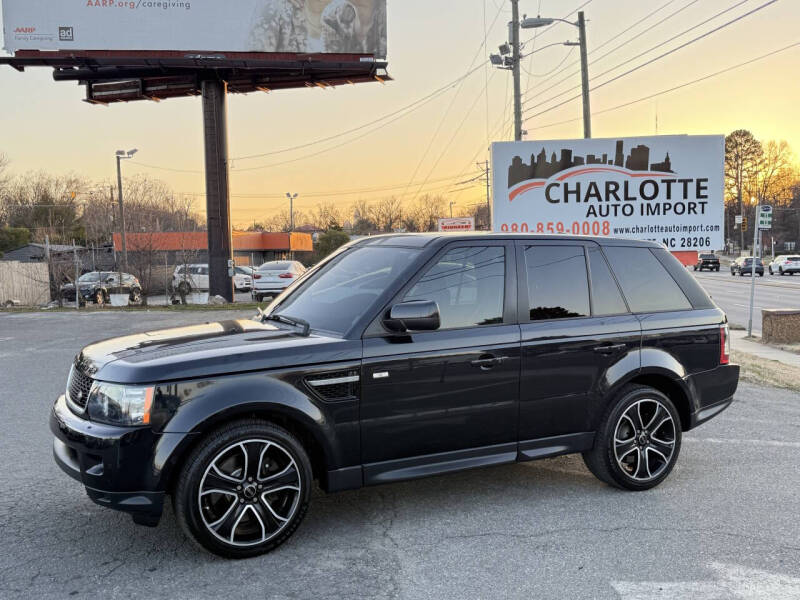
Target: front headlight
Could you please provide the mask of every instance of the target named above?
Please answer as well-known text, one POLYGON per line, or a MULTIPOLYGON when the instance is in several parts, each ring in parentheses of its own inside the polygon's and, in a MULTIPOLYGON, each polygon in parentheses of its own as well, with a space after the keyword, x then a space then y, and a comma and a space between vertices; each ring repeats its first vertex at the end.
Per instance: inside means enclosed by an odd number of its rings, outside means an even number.
POLYGON ((88 397, 86 410, 90 420, 107 424, 127 426, 148 425, 150 421, 150 413, 153 398, 154 388, 107 383, 98 381, 93 385, 88 397))

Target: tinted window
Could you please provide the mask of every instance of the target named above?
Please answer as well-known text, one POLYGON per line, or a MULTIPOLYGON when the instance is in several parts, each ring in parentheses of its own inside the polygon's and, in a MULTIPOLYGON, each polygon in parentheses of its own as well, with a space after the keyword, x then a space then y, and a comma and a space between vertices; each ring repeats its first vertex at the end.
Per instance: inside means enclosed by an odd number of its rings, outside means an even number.
POLYGON ((525 252, 531 320, 538 320, 568 318, 586 316, 590 315, 589 291, 584 250, 582 246, 537 246, 526 248, 525 252))
POLYGON ((619 247, 606 247, 605 252, 633 312, 650 312, 674 310, 687 310, 692 308, 688 300, 678 285, 665 269, 649 248, 619 247))
POLYGON ((593 314, 598 316, 623 314, 629 312, 623 298, 600 249, 596 247, 589 249, 593 310, 593 314))
POLYGON ((451 249, 432 267, 423 276, 405 296, 404 301, 421 300, 436 301, 439 307, 441 320, 441 329, 449 329, 502 323, 505 281, 505 251, 503 247, 490 246, 488 247, 464 247, 451 249))
POLYGON ((309 322, 312 328, 344 335, 353 326, 397 278, 418 256, 418 250, 403 248, 373 247, 361 247, 345 251, 341 256, 324 265, 297 287, 292 289, 287 296, 280 298, 273 312, 303 319, 309 322))
POLYGON ((800 261, 800 256, 791 256, 786 258, 786 260, 794 262, 799 261, 800 261))
POLYGON ((271 262, 263 264, 260 268, 260 270, 276 270, 285 271, 290 269, 292 263, 288 262, 271 262))
POLYGON ((701 254, 700 257, 702 259, 712 259, 716 258, 716 255, 712 254, 701 254))

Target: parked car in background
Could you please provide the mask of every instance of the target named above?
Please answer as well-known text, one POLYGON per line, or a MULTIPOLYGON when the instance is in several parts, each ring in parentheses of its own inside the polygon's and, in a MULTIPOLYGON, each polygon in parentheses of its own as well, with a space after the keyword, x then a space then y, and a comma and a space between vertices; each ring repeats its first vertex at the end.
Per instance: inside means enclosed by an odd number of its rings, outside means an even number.
POLYGON ((720 271, 720 262, 718 257, 712 253, 703 253, 699 255, 697 263, 694 266, 694 271, 701 271, 705 269, 713 271, 720 271))
MULTIPOLYGON (((743 276, 746 274, 753 276, 753 259, 750 257, 741 257, 732 262, 730 268, 732 276, 738 275, 743 276)), ((764 276, 764 268, 762 260, 760 258, 756 260, 755 272, 760 276, 764 276)))
POLYGON ((252 297, 256 302, 260 302, 266 297, 273 297, 279 294, 306 272, 306 268, 298 261, 273 261, 262 264, 253 276, 253 286, 252 297))
MULTIPOLYGON (((86 346, 75 358, 64 390, 50 412, 54 459, 60 468, 83 485, 90 499, 103 506, 130 512, 137 524, 156 526, 170 497, 177 521, 185 533, 212 553, 243 559, 275 549, 293 535, 314 499, 314 480, 328 493, 468 469, 580 453, 589 470, 603 483, 626 490, 645 491, 667 479, 681 452, 682 434, 721 414, 734 400, 740 368, 731 363, 727 317, 673 255, 657 243, 606 238, 488 234, 480 237, 421 234, 376 236, 352 242, 316 266, 255 319, 231 320, 131 335, 86 346)), ((703 491, 707 474, 695 468, 682 473, 680 485, 703 491)), ((728 450, 710 446, 704 451, 725 456, 728 450)), ((79 506, 68 506, 64 514, 78 514, 79 506)), ((93 527, 91 518, 75 526, 93 527)), ((303 555, 323 550, 302 548, 303 555)))
MULTIPOLYGON (((193 291, 207 291, 209 288, 209 268, 207 264, 188 264, 176 266, 173 276, 173 289, 179 293, 187 294, 193 291)), ((236 267, 234 274, 233 280, 236 291, 246 292, 252 290, 252 277, 245 272, 239 271, 240 267, 236 267)))
MULTIPOLYGON (((141 285, 137 278, 127 273, 122 273, 122 286, 119 282, 120 273, 116 272, 101 272, 93 271, 80 276, 78 280, 79 301, 81 305, 91 303, 102 305, 110 301, 110 294, 128 294, 130 303, 138 303, 141 299, 141 285)), ((61 286, 60 291, 62 299, 68 302, 75 302, 76 287, 72 282, 61 286)))
POLYGON ((771 275, 775 274, 784 275, 794 275, 794 273, 800 273, 800 255, 783 255, 775 258, 770 264, 768 268, 771 275))

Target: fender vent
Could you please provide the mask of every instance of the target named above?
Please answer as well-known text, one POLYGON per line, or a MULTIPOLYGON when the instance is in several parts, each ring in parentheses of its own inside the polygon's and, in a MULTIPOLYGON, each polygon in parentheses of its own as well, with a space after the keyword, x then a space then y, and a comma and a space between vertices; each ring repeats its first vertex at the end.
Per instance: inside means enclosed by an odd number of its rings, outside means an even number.
POLYGON ((305 382, 308 387, 319 396, 326 400, 332 401, 358 398, 360 393, 360 378, 358 369, 353 369, 312 375, 306 378, 305 382))

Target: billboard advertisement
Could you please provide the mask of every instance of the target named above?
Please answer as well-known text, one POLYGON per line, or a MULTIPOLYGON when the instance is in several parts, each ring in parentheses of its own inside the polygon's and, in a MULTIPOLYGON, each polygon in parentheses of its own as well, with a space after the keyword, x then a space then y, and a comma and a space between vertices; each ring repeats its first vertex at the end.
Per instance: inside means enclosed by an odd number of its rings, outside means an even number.
POLYGON ((438 231, 443 232, 475 231, 475 221, 474 217, 458 217, 456 218, 442 218, 438 219, 438 231))
POLYGON ((724 247, 724 136, 681 136, 502 142, 492 144, 493 182, 493 230, 499 232, 516 232, 602 236, 649 240, 662 243, 672 251, 720 249, 724 247))
POLYGON ((19 50, 63 50, 232 52, 335 53, 372 54, 379 58, 386 58, 386 0, 237 0, 233 2, 218 0, 3 0, 4 49, 13 53, 19 50))

